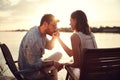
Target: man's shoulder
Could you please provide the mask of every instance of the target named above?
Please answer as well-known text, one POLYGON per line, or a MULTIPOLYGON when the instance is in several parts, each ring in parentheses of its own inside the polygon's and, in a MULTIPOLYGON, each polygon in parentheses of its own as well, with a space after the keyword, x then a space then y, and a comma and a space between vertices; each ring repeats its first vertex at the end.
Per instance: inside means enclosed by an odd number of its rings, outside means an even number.
POLYGON ((38 26, 34 26, 32 27, 31 27, 29 31, 33 30, 31 31, 35 30, 38 30, 38 26))
POLYGON ((35 26, 31 28, 30 29, 27 33, 28 34, 34 35, 35 34, 38 32, 38 28, 39 27, 35 26))

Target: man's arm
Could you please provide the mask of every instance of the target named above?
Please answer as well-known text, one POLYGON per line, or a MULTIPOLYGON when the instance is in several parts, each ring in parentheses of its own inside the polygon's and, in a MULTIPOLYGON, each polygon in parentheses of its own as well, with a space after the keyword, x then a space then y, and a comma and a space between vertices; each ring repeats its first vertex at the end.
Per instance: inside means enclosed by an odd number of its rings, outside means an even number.
POLYGON ((72 49, 71 49, 63 42, 59 36, 60 36, 59 31, 57 35, 55 35, 61 45, 64 50, 70 57, 73 56, 72 49))
POLYGON ((49 41, 46 37, 46 41, 47 43, 45 47, 45 48, 51 50, 53 48, 54 48, 55 41, 56 39, 56 35, 59 33, 57 31, 52 34, 52 39, 50 40, 49 41))

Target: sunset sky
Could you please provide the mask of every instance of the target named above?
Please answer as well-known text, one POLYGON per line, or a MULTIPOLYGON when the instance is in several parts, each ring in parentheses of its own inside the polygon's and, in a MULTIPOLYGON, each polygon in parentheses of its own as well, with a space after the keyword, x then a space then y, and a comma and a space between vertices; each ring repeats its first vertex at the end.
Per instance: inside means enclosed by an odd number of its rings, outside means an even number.
POLYGON ((120 26, 120 0, 0 0, 0 30, 7 30, 24 29, 28 29, 35 25, 39 25, 41 17, 45 14, 47 13, 51 13, 57 17, 60 21, 58 24, 58 27, 70 27, 69 23, 70 21, 70 14, 74 11, 79 9, 85 12, 88 18, 89 25, 94 27, 95 25, 96 27, 103 26, 120 26))

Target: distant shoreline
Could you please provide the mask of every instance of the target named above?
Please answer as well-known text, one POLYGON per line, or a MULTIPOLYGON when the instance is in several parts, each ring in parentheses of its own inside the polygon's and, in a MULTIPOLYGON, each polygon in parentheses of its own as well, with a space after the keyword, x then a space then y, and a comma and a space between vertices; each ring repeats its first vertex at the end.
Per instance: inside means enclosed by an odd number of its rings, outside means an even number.
MULTIPOLYGON (((99 27, 101 28, 91 27, 91 31, 95 33, 119 33, 120 35, 120 26, 108 27, 109 26, 105 27, 101 27, 103 26, 99 27)), ((59 31, 64 32, 72 32, 71 28, 59 28, 59 31)))
POLYGON ((29 30, 22 29, 18 29, 16 30, 0 30, 0 32, 22 32, 27 31, 29 30))
MULTIPOLYGON (((92 32, 97 33, 119 33, 120 35, 120 26, 108 27, 109 26, 105 27, 101 27, 103 26, 99 27, 101 28, 91 27, 92 32)), ((16 30, 0 30, 0 32, 25 32, 29 30, 24 29, 18 29, 16 30)), ((63 32, 72 32, 72 29, 71 28, 63 27, 58 29, 60 30, 58 31, 63 32)))

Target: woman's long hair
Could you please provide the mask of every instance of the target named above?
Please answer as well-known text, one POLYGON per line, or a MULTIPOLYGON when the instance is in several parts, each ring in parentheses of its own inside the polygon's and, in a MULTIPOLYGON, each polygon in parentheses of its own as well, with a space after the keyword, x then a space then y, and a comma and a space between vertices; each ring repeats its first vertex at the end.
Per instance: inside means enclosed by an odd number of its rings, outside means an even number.
POLYGON ((78 32, 80 31, 85 34, 88 35, 90 34, 90 28, 88 24, 87 16, 86 15, 83 11, 79 10, 76 11, 71 14, 71 18, 76 20, 75 30, 78 32))

